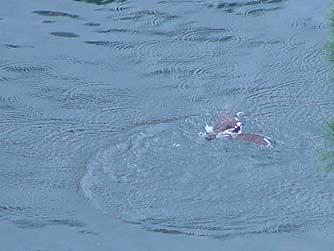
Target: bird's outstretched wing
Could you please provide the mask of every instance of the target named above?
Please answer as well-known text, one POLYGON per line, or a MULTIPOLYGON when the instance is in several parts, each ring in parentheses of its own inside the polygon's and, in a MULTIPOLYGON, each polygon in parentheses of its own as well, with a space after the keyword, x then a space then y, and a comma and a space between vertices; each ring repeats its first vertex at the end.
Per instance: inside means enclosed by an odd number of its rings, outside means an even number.
POLYGON ((265 137, 255 134, 246 134, 242 133, 240 134, 235 136, 234 139, 237 139, 254 143, 258 145, 266 146, 267 147, 271 147, 272 145, 270 141, 270 140, 265 137))

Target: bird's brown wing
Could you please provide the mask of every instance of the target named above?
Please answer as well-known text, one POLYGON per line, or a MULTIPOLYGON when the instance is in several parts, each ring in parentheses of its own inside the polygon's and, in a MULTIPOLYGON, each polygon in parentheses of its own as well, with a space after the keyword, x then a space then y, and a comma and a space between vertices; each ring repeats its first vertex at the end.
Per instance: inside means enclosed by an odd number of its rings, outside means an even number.
POLYGON ((269 147, 271 146, 271 142, 266 138, 262 136, 255 134, 242 134, 244 133, 237 135, 236 134, 235 139, 237 139, 254 143, 258 145, 260 145, 264 146, 269 147))
POLYGON ((227 114, 221 113, 219 117, 219 119, 217 125, 215 127, 215 131, 223 131, 232 128, 234 128, 237 121, 236 119, 231 116, 227 114))

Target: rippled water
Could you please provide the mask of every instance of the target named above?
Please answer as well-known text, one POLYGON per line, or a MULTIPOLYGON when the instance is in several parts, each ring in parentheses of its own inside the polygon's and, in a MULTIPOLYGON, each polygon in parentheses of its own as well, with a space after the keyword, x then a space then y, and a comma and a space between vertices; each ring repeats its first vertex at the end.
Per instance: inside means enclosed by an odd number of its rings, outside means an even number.
POLYGON ((47 1, 42 3, 27 1, 13 10, 11 2, 5 0, 0 11, 0 96, 0 152, 3 157, 0 161, 0 220, 5 220, 24 228, 37 228, 48 225, 60 225, 82 228, 86 225, 75 219, 77 201, 91 205, 111 218, 155 232, 224 238, 248 234, 304 231, 310 227, 331 223, 334 215, 333 198, 334 185, 332 173, 323 173, 320 155, 327 150, 322 129, 333 114, 334 107, 333 66, 328 54, 331 28, 328 16, 331 7, 328 2, 271 0, 267 1, 153 1, 62 1, 63 5, 47 1), (206 141, 197 135, 204 130, 205 123, 214 124, 220 111, 234 115, 241 111, 241 119, 245 124, 245 132, 262 134, 273 139, 274 148, 264 148, 249 143, 224 140, 206 141))

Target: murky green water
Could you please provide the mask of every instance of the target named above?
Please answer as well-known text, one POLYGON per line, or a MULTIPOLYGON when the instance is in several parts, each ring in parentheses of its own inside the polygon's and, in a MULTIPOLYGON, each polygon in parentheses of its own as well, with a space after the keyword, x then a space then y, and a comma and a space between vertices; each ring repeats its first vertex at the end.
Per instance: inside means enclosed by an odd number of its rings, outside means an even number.
POLYGON ((95 218, 82 220, 78 213, 92 207, 98 213, 126 225, 139 225, 140 231, 187 235, 224 239, 263 233, 299 233, 310 229, 331 224, 334 215, 332 157, 331 128, 330 119, 334 116, 333 41, 333 10, 330 1, 315 2, 311 1, 151 1, 42 1, 26 1, 20 4, 2 1, 0 12, 0 165, 0 220, 21 229, 41 229, 52 226, 75 229, 82 235, 99 235, 90 230, 95 218), (206 123, 213 124, 221 111, 234 115, 239 111, 247 133, 255 133, 272 138, 274 148, 264 148, 250 143, 224 140, 206 141, 199 136, 206 123))

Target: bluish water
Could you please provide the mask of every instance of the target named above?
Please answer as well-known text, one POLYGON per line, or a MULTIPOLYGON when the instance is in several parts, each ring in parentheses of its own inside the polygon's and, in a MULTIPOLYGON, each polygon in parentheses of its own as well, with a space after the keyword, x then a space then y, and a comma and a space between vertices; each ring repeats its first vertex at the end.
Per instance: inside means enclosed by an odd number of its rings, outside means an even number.
POLYGON ((92 206, 97 214, 125 225, 136 225, 150 234, 179 234, 228 240, 232 238, 265 233, 285 233, 292 234, 331 224, 334 216, 333 197, 334 185, 332 173, 324 172, 321 155, 327 151, 325 138, 322 129, 333 115, 334 105, 334 94, 331 53, 330 1, 174 1, 42 1, 26 1, 18 5, 8 1, 2 1, 0 11, 0 154, 0 220, 21 229, 42 229, 49 226, 60 226, 77 229, 80 234, 99 235, 89 229, 97 220, 77 216, 92 206), (270 137, 274 148, 264 148, 250 143, 224 140, 206 141, 199 136, 206 124, 214 124, 220 111, 234 115, 239 111, 245 126, 244 131, 270 137))

